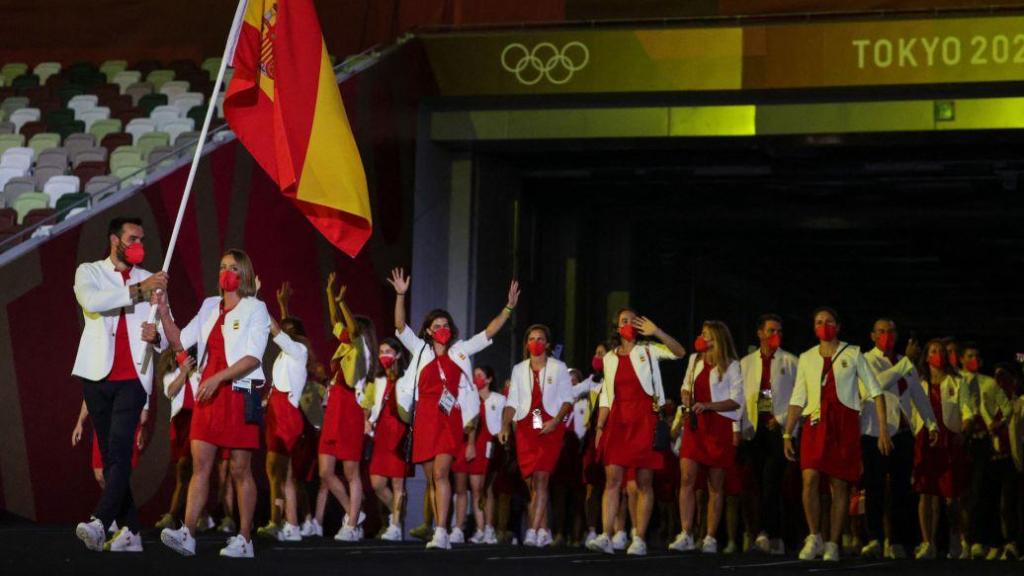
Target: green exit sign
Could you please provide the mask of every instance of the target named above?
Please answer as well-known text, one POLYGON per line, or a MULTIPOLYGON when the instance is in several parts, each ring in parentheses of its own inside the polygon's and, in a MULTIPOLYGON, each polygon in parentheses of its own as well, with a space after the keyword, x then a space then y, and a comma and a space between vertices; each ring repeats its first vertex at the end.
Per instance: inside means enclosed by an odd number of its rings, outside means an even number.
POLYGON ((955 120, 955 101, 936 101, 934 105, 934 120, 937 122, 949 122, 955 120))

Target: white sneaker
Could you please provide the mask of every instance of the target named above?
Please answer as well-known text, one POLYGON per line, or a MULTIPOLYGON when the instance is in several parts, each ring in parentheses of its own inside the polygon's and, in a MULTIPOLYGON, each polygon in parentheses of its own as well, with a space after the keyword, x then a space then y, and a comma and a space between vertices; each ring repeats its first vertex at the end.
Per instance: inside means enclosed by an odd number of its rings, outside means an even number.
POLYGON ((922 542, 915 551, 914 560, 931 560, 936 558, 936 551, 934 545, 929 542, 922 542))
POLYGON ((526 531, 523 542, 523 545, 529 547, 537 547, 537 532, 531 528, 526 531))
POLYGON ((550 546, 553 542, 553 538, 551 532, 547 529, 541 529, 537 531, 536 546, 539 548, 544 548, 550 546))
POLYGON ((614 550, 623 550, 626 548, 628 539, 625 531, 617 531, 611 540, 612 546, 614 550))
POLYGON ((668 545, 669 550, 679 552, 688 552, 696 550, 696 545, 692 536, 692 535, 684 531, 684 532, 679 533, 672 543, 668 545))
POLYGON ((647 548, 645 542, 642 538, 635 536, 632 541, 626 552, 627 555, 638 556, 645 556, 647 553, 647 548))
POLYGON ((355 542, 359 541, 359 536, 358 529, 345 524, 341 528, 336 534, 334 538, 336 541, 345 542, 355 542))
POLYGON ((860 556, 867 558, 874 558, 876 559, 882 556, 882 545, 880 541, 876 539, 871 539, 860 551, 860 556))
POLYGON ((607 535, 602 533, 592 540, 587 543, 587 549, 596 552, 601 552, 607 554, 614 554, 614 547, 611 540, 607 535))
POLYGON ((1019 558, 1018 550, 1016 544, 1011 542, 1005 545, 1000 560, 1015 560, 1019 558))
MULTIPOLYGON (((362 511, 360 511, 356 525, 357 526, 362 526, 366 518, 366 514, 362 511)), ((342 525, 349 525, 349 517, 348 513, 344 513, 342 525)))
POLYGON ((449 536, 449 544, 465 544, 465 537, 464 533, 461 528, 455 527, 450 531, 449 536))
POLYGON ((821 536, 813 534, 807 536, 803 547, 798 555, 799 559, 807 561, 817 559, 823 553, 823 544, 821 536))
POLYGON ((735 541, 730 540, 722 551, 723 554, 729 555, 736 554, 738 550, 738 547, 735 541))
POLYGON ((483 544, 485 537, 485 531, 478 528, 470 538, 469 542, 476 545, 483 544))
POLYGON ((113 552, 143 552, 141 536, 137 533, 135 533, 126 528, 122 528, 115 534, 113 538, 104 544, 103 550, 113 552))
POLYGON ((196 544, 195 540, 186 527, 183 526, 178 529, 165 528, 161 533, 160 537, 163 544, 180 554, 186 556, 193 556, 195 553, 195 548, 196 544))
POLYGON ((772 555, 776 555, 778 556, 785 555, 785 545, 784 540, 780 538, 776 538, 771 540, 771 548, 769 553, 772 555))
POLYGON ((304 537, 323 536, 323 530, 321 525, 314 519, 307 519, 302 525, 300 531, 301 536, 304 537))
POLYGON ((498 540, 493 526, 486 526, 484 531, 483 544, 493 545, 498 544, 498 540))
POLYGON ((254 552, 252 542, 247 540, 239 534, 228 539, 228 544, 220 550, 219 554, 224 557, 241 558, 254 558, 254 552))
POLYGON ((89 550, 98 551, 102 551, 104 544, 105 531, 102 522, 96 518, 92 518, 87 522, 79 523, 76 528, 76 535, 85 545, 89 550))
POLYGON ((434 533, 433 538, 426 545, 426 549, 431 549, 450 550, 451 548, 447 531, 441 527, 436 527, 434 533))
POLYGON ((283 526, 277 531, 277 540, 283 542, 298 542, 302 540, 301 530, 299 526, 285 522, 283 526))
POLYGON ((762 531, 758 535, 754 542, 754 548, 758 551, 765 554, 769 554, 771 550, 771 542, 767 534, 762 531))
POLYGON ((838 562, 840 559, 840 552, 838 544, 833 542, 826 542, 824 545, 824 550, 822 558, 824 561, 833 562, 838 562))
POLYGON ((701 552, 705 554, 717 554, 718 550, 717 541, 713 536, 707 535, 703 540, 701 548, 701 552))
POLYGON ((115 519, 111 524, 107 530, 107 533, 112 535, 119 531, 119 527, 115 519))
POLYGON ((385 541, 402 541, 403 537, 401 527, 397 525, 389 523, 388 527, 385 531, 381 536, 381 539, 385 541))
POLYGON ((596 531, 594 529, 590 529, 587 533, 584 539, 584 547, 597 537, 596 531))

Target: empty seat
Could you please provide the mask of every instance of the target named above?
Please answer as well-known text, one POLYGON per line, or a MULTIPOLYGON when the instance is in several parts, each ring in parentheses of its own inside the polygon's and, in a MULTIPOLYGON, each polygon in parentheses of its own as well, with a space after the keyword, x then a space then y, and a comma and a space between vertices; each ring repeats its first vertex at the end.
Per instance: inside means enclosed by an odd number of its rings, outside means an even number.
POLYGON ((10 148, 24 146, 26 139, 23 134, 18 133, 13 134, 0 134, 0 154, 10 148))
POLYGON ((128 94, 127 90, 131 86, 140 82, 142 77, 141 72, 134 70, 125 70, 116 74, 111 80, 111 82, 119 86, 121 94, 128 94))
POLYGON ((172 144, 174 148, 180 150, 180 153, 186 155, 194 153, 194 145, 198 143, 199 135, 201 133, 194 131, 180 133, 176 139, 172 140, 172 144))
POLYGON ((9 229, 17 224, 17 213, 13 208, 7 207, 0 207, 0 231, 4 231, 9 229))
POLYGON ((109 158, 109 163, 111 174, 115 173, 121 166, 132 165, 139 166, 144 164, 141 151, 137 147, 131 146, 121 146, 112 152, 109 158))
POLYGON ((4 189, 9 180, 13 178, 26 176, 26 171, 19 168, 14 168, 0 167, 0 189, 4 189))
POLYGON ((81 121, 76 120, 71 122, 54 128, 53 131, 56 131, 64 139, 73 134, 78 133, 85 133, 85 124, 81 121))
POLYGON ((15 128, 14 124, 8 121, 2 121, 0 124, 0 134, 11 134, 15 133, 15 128))
POLYGON ((115 133, 109 134, 102 139, 101 146, 111 153, 120 147, 131 146, 135 143, 131 134, 120 133, 115 133))
POLYGON ((172 80, 164 83, 159 88, 159 92, 168 96, 169 100, 173 100, 175 96, 183 94, 190 90, 190 86, 187 81, 179 80, 172 80))
POLYGON ((118 113, 134 110, 134 104, 130 96, 118 94, 102 101, 103 105, 109 107, 111 111, 111 117, 116 117, 118 113))
POLYGON ((109 83, 106 83, 93 87, 91 93, 98 97, 98 106, 106 106, 108 101, 121 96, 119 86, 109 83))
POLYGON ((22 170, 24 173, 28 173, 32 168, 34 154, 31 148, 21 147, 14 147, 5 151, 0 159, 0 168, 14 168, 22 170), (24 150, 28 150, 28 154, 19 153, 24 150))
POLYGON ((4 99, 2 103, 0 103, 0 109, 6 118, 13 112, 18 109, 27 107, 31 104, 29 98, 22 96, 9 96, 4 99))
POLYGON ((80 189, 80 181, 78 177, 73 175, 57 175, 50 178, 42 189, 45 194, 50 197, 50 206, 56 206, 56 200, 61 196, 68 193, 77 193, 80 189))
POLYGON ((80 181, 83 185, 87 185, 89 181, 96 177, 103 176, 108 174, 108 167, 106 161, 88 161, 81 163, 73 169, 73 174, 79 177, 80 181))
POLYGON ((127 61, 123 60, 107 60, 100 64, 99 71, 103 73, 111 83, 116 76, 126 70, 127 66, 127 61))
POLYGON ((0 70, 0 76, 2 76, 5 85, 12 85, 14 79, 19 76, 28 72, 28 66, 24 63, 6 63, 0 70))
POLYGON ((11 86, 17 90, 22 91, 40 86, 40 80, 38 76, 34 74, 24 74, 14 79, 11 86))
POLYGON ((74 110, 66 108, 56 108, 47 111, 44 115, 44 119, 49 127, 54 129, 62 125, 72 122, 76 119, 74 110))
POLYGON ((18 222, 24 224, 25 217, 30 210, 49 208, 49 198, 46 194, 39 192, 29 192, 19 196, 11 207, 18 213, 18 222))
POLYGON ((64 139, 64 143, 63 147, 68 151, 69 157, 73 158, 75 150, 90 148, 96 146, 96 139, 92 134, 82 133, 78 134, 73 134, 64 139))
POLYGON ((47 182, 54 176, 60 176, 65 174, 67 170, 56 167, 46 166, 48 167, 36 168, 34 175, 36 183, 35 190, 44 190, 47 182))
POLYGON ((158 128, 162 131, 168 133, 171 143, 176 145, 178 136, 185 133, 193 131, 194 127, 194 121, 189 118, 166 122, 158 128))
POLYGON ((170 104, 178 109, 180 116, 185 117, 190 110, 194 107, 201 106, 205 100, 204 99, 203 95, 197 92, 187 92, 176 96, 171 99, 170 104))
POLYGON ((125 132, 131 134, 133 137, 133 142, 137 142, 142 135, 156 130, 156 122, 150 118, 139 118, 129 122, 125 129, 125 132))
POLYGON ((215 80, 217 75, 218 74, 222 59, 219 57, 212 57, 204 60, 201 65, 201 69, 207 72, 210 80, 215 80))
POLYGON ((67 102, 71 100, 74 96, 85 94, 87 90, 83 86, 76 84, 69 84, 58 88, 57 94, 61 102, 66 105, 67 102))
POLYGON ((34 178, 22 176, 9 179, 1 190, 0 195, 2 195, 3 205, 8 207, 12 206, 15 199, 23 193, 36 191, 34 178))
MULTIPOLYGON (((186 113, 185 117, 191 118, 196 126, 201 126, 205 120, 207 109, 206 105, 198 105, 193 107, 186 113)), ((211 119, 211 126, 219 123, 214 114, 214 118, 211 119)))
POLYGON ((61 64, 58 62, 39 62, 33 69, 33 73, 39 77, 41 84, 45 84, 50 77, 60 72, 61 68, 61 64))
POLYGON ((37 229, 32 235, 32 237, 45 236, 49 234, 49 230, 55 222, 54 217, 57 211, 50 207, 35 207, 30 209, 24 215, 21 222, 23 227, 27 228, 40 225, 40 229, 37 229))
POLYGON ((61 221, 69 215, 64 213, 76 208, 87 208, 91 200, 91 195, 84 193, 66 193, 59 197, 54 205, 56 210, 59 214, 57 222, 61 221))
POLYGON ((127 87, 125 94, 131 97, 134 105, 138 107, 144 98, 153 94, 154 88, 152 84, 148 82, 137 82, 127 87))
POLYGON ((100 195, 104 195, 119 190, 120 179, 112 175, 100 175, 92 178, 85 185, 84 192, 93 196, 100 195))
POLYGON ((148 154, 145 158, 147 165, 154 167, 162 167, 173 163, 176 158, 174 147, 167 145, 169 146, 157 146, 149 150, 148 154))
POLYGON ((14 124, 17 132, 20 132, 22 125, 31 121, 39 121, 41 117, 41 111, 37 108, 25 107, 13 111, 8 119, 10 121, 14 124))
POLYGON ((21 125, 20 133, 28 140, 40 133, 43 133, 47 131, 47 126, 44 122, 38 121, 31 121, 21 125))
MULTIPOLYGON (((97 121, 110 119, 110 109, 107 107, 97 107, 78 113, 76 119, 85 123, 87 132, 97 121)), ((120 124, 119 120, 115 121, 120 124)))
POLYGON ((84 163, 89 162, 100 162, 106 164, 109 154, 108 150, 103 147, 91 147, 89 148, 80 148, 70 153, 70 157, 73 169, 84 163))
POLYGON ((144 183, 146 174, 145 167, 142 163, 138 165, 128 165, 122 166, 117 170, 111 173, 123 181, 123 186, 128 185, 139 185, 144 183))
POLYGON ((160 129, 163 123, 172 120, 184 117, 179 108, 171 105, 161 105, 156 107, 150 112, 149 117, 155 121, 157 129, 160 129))
POLYGON ((136 104, 139 109, 148 114, 155 108, 162 105, 167 105, 168 100, 166 95, 153 93, 154 94, 147 94, 140 99, 136 104))
POLYGON ((80 119, 79 114, 84 111, 97 107, 99 104, 99 99, 97 95, 93 94, 80 94, 72 97, 67 102, 66 107, 74 111, 76 119, 80 119))
POLYGON ((69 163, 68 153, 62 148, 47 148, 39 153, 36 160, 37 167, 43 167, 50 166, 62 168, 66 170, 69 163))
POLYGON ((152 83, 157 91, 167 82, 174 80, 175 76, 175 71, 168 69, 156 69, 149 72, 146 76, 146 81, 152 83))
POLYGON ((28 141, 28 146, 34 150, 36 156, 39 157, 43 151, 48 149, 57 148, 60 146, 60 135, 52 132, 44 132, 32 136, 28 141))
POLYGON ((134 146, 139 149, 143 159, 148 159, 151 149, 161 146, 169 146, 170 142, 169 134, 162 132, 151 132, 142 135, 139 139, 134 142, 134 146))
POLYGON ((107 135, 113 133, 121 132, 122 126, 121 121, 117 119, 102 119, 94 122, 88 132, 94 135, 99 142, 107 135))

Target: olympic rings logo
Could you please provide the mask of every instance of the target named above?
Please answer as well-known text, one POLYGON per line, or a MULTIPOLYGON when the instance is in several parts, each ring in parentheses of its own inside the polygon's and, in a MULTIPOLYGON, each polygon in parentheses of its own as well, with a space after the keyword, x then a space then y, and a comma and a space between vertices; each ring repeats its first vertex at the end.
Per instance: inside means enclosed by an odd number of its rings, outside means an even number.
POLYGON ((551 42, 541 42, 531 50, 521 43, 511 43, 504 48, 501 54, 501 65, 507 71, 514 74, 519 83, 529 86, 535 85, 544 79, 555 85, 562 85, 570 81, 574 74, 588 65, 590 56, 588 48, 580 41, 571 41, 563 46, 560 50, 551 42))

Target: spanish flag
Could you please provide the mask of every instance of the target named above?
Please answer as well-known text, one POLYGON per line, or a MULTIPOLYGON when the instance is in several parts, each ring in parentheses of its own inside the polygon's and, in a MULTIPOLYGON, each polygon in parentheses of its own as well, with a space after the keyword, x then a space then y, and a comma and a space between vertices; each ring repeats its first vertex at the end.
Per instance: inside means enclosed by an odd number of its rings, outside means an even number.
POLYGON ((232 63, 235 70, 224 99, 224 114, 230 127, 259 164, 277 183, 282 191, 329 241, 354 258, 367 241, 372 231, 372 221, 365 174, 326 49, 312 0, 249 0, 237 38, 232 63))

